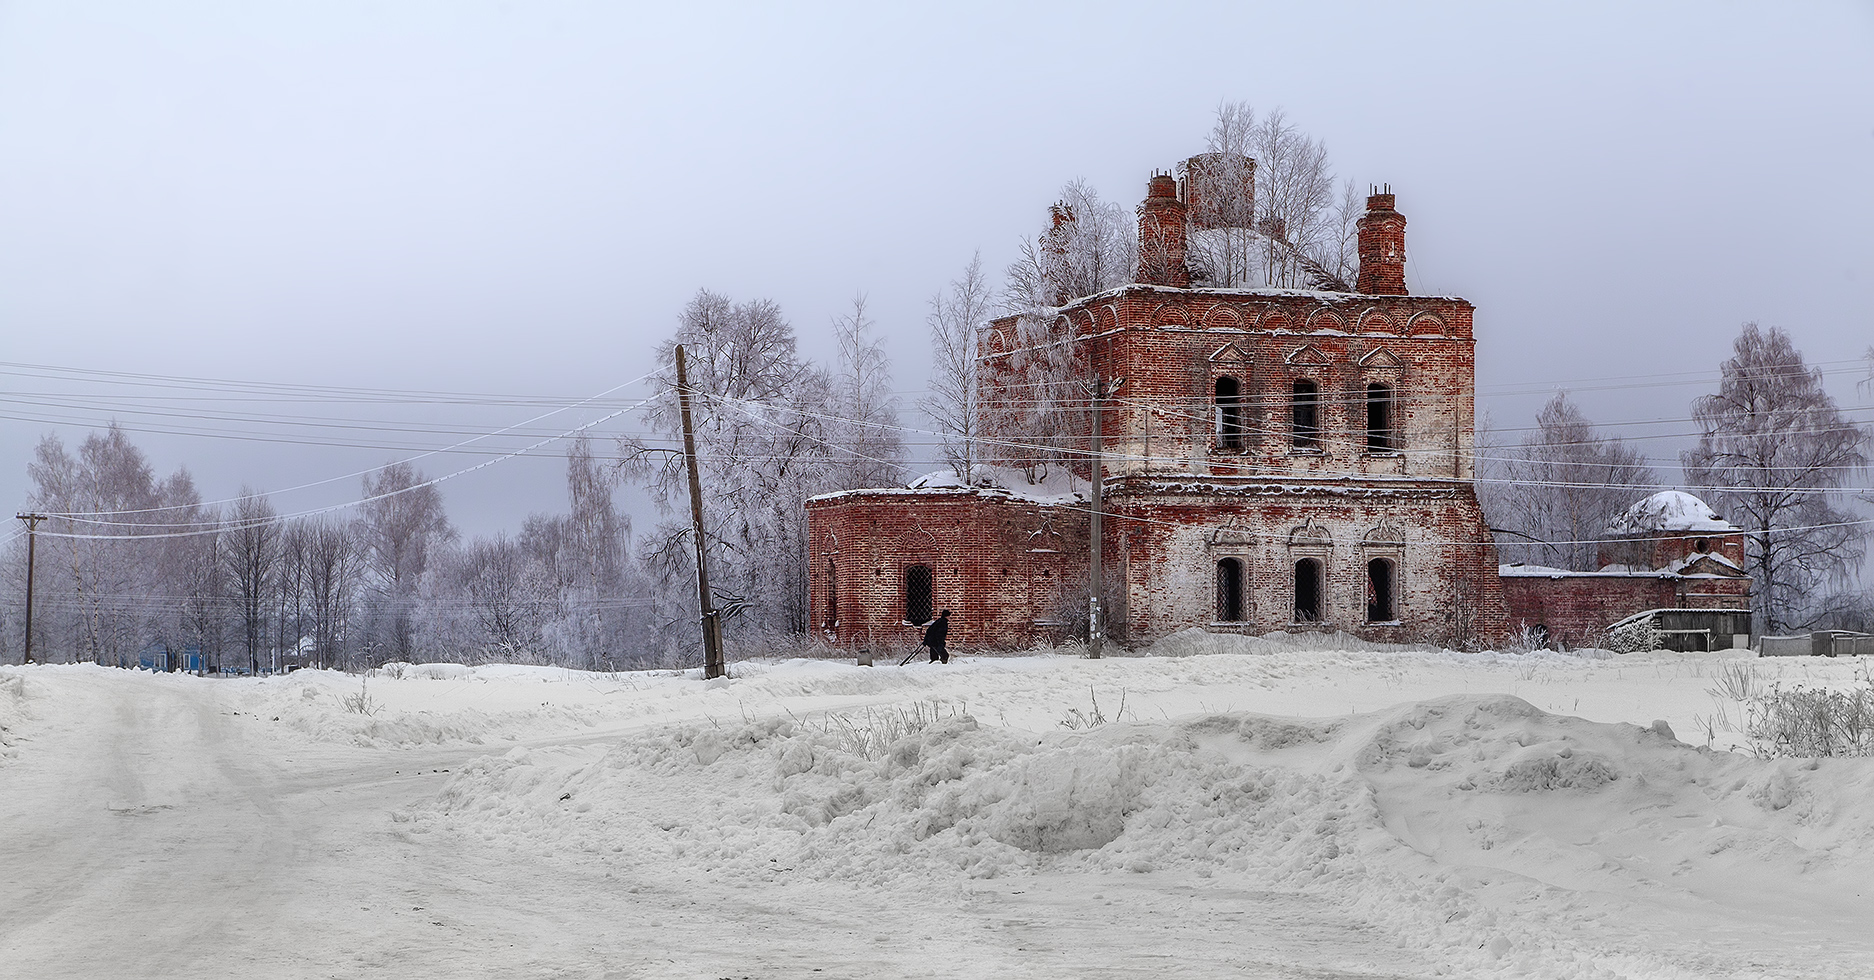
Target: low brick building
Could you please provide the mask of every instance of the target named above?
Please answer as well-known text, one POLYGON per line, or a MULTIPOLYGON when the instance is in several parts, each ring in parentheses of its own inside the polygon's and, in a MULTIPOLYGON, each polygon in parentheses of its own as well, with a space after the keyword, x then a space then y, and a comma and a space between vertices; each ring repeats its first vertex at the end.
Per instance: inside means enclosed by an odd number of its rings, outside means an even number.
MULTIPOLYGON (((1157 175, 1140 210, 1141 261, 1135 283, 1061 304, 1039 338, 1010 317, 990 323, 981 342, 981 400, 988 405, 1024 396, 1042 350, 1069 358, 1075 376, 1119 385, 1101 409, 1105 487, 1101 547, 1106 631, 1119 640, 1147 640, 1192 627, 1221 631, 1340 630, 1379 640, 1482 641, 1503 635, 1507 621, 1497 558, 1473 490, 1474 380, 1473 306, 1457 296, 1409 296, 1405 280, 1405 222, 1391 193, 1374 193, 1359 224, 1359 274, 1351 289, 1194 288, 1186 261, 1186 184, 1157 175)), ((951 607, 953 643, 1014 646, 1057 628, 1085 607, 1090 529, 1087 500, 1043 500, 982 488, 928 487, 839 493, 809 501, 810 594, 816 621, 829 638, 847 644, 900 635, 933 611, 951 607)), ((1068 433, 1067 453, 1093 459, 1088 410, 1068 433)))
POLYGON ((1744 570, 1743 531, 1718 517, 1701 499, 1680 491, 1662 491, 1636 503, 1608 527, 1609 540, 1601 547, 1599 571, 1573 571, 1522 564, 1503 565, 1500 571, 1512 627, 1534 630, 1565 646, 1600 643, 1609 627, 1636 615, 1651 613, 1669 648, 1700 651, 1750 645, 1750 579, 1744 570))

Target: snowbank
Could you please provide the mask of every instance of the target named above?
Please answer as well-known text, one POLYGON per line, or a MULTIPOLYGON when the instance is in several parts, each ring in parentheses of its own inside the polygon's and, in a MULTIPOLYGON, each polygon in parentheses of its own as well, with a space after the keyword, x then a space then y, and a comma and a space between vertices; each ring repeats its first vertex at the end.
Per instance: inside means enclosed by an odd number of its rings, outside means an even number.
POLYGON ((522 749, 471 764, 417 817, 496 844, 620 866, 680 865, 735 885, 805 878, 902 889, 1046 871, 1151 873, 1200 880, 1224 875, 1238 887, 1295 890, 1331 899, 1408 946, 1446 950, 1453 968, 1520 976, 1667 975, 1684 948, 1648 954, 1635 931, 1671 927, 1658 905, 1700 906, 1721 917, 1800 916, 1844 925, 1868 909, 1859 884, 1874 873, 1874 813, 1863 804, 1874 789, 1874 768, 1863 762, 1769 762, 1685 745, 1664 729, 1550 715, 1513 696, 1453 696, 1330 721, 1225 713, 1179 723, 1112 724, 1086 732, 1029 733, 986 725, 966 714, 933 719, 875 756, 855 749, 840 725, 780 719, 724 724, 692 723, 624 738, 598 762, 563 766, 522 749))

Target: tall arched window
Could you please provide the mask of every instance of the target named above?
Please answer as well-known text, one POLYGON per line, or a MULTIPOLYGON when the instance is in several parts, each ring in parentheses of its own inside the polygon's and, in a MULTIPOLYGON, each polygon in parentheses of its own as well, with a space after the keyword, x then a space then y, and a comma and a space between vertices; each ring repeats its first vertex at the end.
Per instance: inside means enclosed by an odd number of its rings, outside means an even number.
POLYGON ((1370 453, 1393 452, 1397 447, 1394 429, 1394 390, 1389 384, 1373 383, 1367 386, 1366 408, 1367 414, 1366 451, 1370 453))
POLYGON ((920 625, 932 620, 932 569, 925 565, 914 565, 907 568, 904 574, 904 618, 906 622, 920 625))
POLYGON ((1396 600, 1396 567, 1390 559, 1374 558, 1367 563, 1367 622, 1395 622, 1398 618, 1396 600))
POLYGON ((836 627, 838 619, 838 575, 836 563, 829 556, 826 566, 826 605, 822 629, 831 630, 836 627))
POLYGON ((1243 563, 1237 558, 1223 558, 1216 563, 1216 621, 1221 622, 1239 622, 1244 620, 1243 583, 1243 563))
POLYGON ((1293 382, 1291 400, 1291 431, 1293 448, 1300 450, 1315 450, 1320 448, 1319 403, 1319 389, 1315 381, 1304 379, 1298 379, 1293 382))
POLYGON ((1221 448, 1241 449, 1244 442, 1244 430, 1241 384, 1237 378, 1225 376, 1216 379, 1214 394, 1216 417, 1216 433, 1217 445, 1221 448))
POLYGON ((1320 622, 1323 617, 1323 572, 1321 560, 1314 558, 1303 558, 1296 561, 1294 567, 1294 621, 1298 623, 1320 622))

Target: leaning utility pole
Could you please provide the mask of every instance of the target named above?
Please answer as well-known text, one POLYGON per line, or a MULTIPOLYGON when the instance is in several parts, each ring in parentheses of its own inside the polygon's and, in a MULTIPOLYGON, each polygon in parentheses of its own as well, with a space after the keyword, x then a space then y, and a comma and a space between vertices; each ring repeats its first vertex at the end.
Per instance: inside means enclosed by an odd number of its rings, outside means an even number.
POLYGON ((676 345, 675 352, 678 388, 696 556, 698 596, 705 652, 704 678, 709 680, 726 674, 724 667, 719 616, 713 608, 706 566, 706 543, 699 472, 691 415, 691 391, 687 379, 684 346, 676 345))
POLYGON ((1101 659, 1104 637, 1102 599, 1103 593, 1102 516, 1104 480, 1103 465, 1103 402, 1124 383, 1124 379, 1116 380, 1109 386, 1096 374, 1089 390, 1092 409, 1091 507, 1089 597, 1089 632, 1088 655, 1089 659, 1101 659))
POLYGON ((36 513, 16 514, 16 518, 26 522, 28 531, 28 567, 26 583, 26 599, 24 653, 23 662, 32 663, 32 625, 36 531, 37 524, 48 518, 36 513))

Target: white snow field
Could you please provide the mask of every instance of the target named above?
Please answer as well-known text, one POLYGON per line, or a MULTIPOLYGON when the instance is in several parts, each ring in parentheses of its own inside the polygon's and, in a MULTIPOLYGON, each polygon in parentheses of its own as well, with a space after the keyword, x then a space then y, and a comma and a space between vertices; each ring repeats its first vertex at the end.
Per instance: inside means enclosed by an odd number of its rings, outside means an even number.
POLYGON ((367 677, 311 671, 264 679, 210 679, 76 666, 0 667, 0 977, 198 977, 991 978, 1240 977, 1874 978, 1874 760, 1763 760, 1733 748, 1741 684, 1853 685, 1864 668, 1851 661, 1714 655, 1475 654, 1181 634, 1136 657, 1032 656, 865 668, 830 661, 736 662, 731 678, 705 683, 693 672, 590 674, 531 667, 395 666, 367 677))

